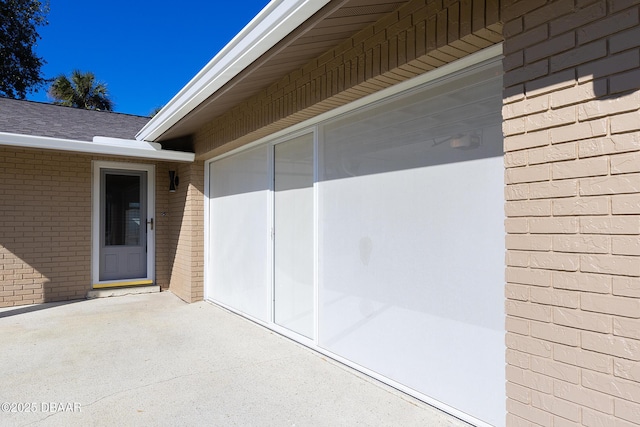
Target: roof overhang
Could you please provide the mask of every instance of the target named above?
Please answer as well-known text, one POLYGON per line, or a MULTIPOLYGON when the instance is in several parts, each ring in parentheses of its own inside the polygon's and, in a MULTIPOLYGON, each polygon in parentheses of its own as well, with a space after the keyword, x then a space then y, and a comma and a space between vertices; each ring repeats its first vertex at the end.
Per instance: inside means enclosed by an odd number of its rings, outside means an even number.
POLYGON ((156 160, 179 162, 194 162, 195 154, 191 153, 167 150, 163 150, 159 144, 142 141, 95 136, 93 142, 38 136, 26 135, 0 132, 0 146, 10 146, 72 152, 86 154, 94 154, 156 160))
POLYGON ((325 6, 331 0, 275 0, 270 3, 228 44, 151 120, 141 129, 135 138, 141 141, 154 141, 194 109, 268 51, 284 38, 325 6))

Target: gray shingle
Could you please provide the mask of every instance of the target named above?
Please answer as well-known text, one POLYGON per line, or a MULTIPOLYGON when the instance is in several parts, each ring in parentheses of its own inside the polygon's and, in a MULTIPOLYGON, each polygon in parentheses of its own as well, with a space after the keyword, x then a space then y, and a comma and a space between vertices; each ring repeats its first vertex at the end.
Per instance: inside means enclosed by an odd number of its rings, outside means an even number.
POLYGON ((138 132, 151 118, 124 114, 100 111, 93 111, 37 102, 0 98, 0 132, 4 132, 37 136, 41 136, 88 141, 92 141, 93 136, 102 136, 127 139, 133 139, 138 132))

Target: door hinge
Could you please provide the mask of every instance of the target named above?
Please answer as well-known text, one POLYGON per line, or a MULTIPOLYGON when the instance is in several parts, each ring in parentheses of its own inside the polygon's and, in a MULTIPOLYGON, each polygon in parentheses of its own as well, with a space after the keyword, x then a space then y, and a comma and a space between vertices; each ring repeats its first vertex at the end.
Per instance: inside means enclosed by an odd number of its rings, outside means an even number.
POLYGON ((150 230, 153 230, 154 226, 154 220, 152 217, 149 222, 148 220, 147 223, 149 226, 150 224, 150 230))

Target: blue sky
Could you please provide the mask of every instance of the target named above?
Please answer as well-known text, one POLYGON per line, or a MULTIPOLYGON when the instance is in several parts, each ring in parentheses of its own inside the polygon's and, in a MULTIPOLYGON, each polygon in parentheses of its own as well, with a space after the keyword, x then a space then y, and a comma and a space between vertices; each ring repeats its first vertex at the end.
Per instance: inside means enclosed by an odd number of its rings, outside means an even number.
MULTIPOLYGON (((269 0, 242 0, 232 1, 182 0, 178 1, 116 0, 103 1, 83 0, 50 0, 49 25, 39 28, 40 38, 36 51, 47 63, 42 69, 46 78, 52 78, 62 73, 69 74, 74 69, 93 72, 100 81, 106 83, 117 112, 147 116, 154 108, 165 104, 223 47, 257 14, 268 4, 269 0)), ((44 86, 39 92, 27 96, 29 100, 49 102, 44 86)))

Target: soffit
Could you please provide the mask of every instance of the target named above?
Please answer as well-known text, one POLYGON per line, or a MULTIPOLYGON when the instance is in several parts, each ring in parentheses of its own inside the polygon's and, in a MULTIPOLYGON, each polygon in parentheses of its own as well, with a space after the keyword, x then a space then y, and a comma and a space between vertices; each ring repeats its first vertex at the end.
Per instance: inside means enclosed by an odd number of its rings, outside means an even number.
POLYGON ((402 5, 407 1, 387 0, 344 0, 330 2, 305 23, 282 40, 250 66, 246 68, 219 90, 207 99, 161 136, 157 141, 172 139, 192 134, 214 117, 218 116, 281 79, 284 76, 300 68, 313 59, 323 54, 402 5))

